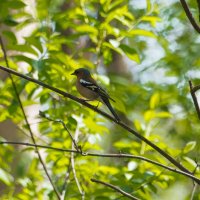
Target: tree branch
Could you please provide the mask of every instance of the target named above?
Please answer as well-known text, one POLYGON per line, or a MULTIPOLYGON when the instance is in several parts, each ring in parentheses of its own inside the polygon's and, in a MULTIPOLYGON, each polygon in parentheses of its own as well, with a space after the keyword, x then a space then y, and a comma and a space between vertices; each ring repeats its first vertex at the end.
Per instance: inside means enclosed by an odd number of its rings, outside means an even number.
POLYGON ((180 1, 185 12, 190 22, 195 30, 199 33, 200 33, 200 27, 196 22, 191 12, 190 11, 188 6, 185 0, 180 0, 180 1))
POLYGON ((196 86, 197 87, 193 87, 193 85, 190 79, 189 81, 190 91, 193 101, 193 102, 195 106, 196 111, 199 119, 200 121, 200 110, 199 106, 195 93, 197 90, 196 88, 199 88, 196 86))
POLYGON ((101 157, 118 158, 131 158, 145 161, 151 163, 168 170, 174 172, 188 177, 192 179, 193 180, 200 181, 200 179, 194 176, 193 174, 187 173, 183 171, 167 166, 160 163, 147 158, 141 156, 137 156, 130 154, 105 154, 99 153, 81 152, 76 150, 70 149, 65 149, 52 147, 48 146, 40 145, 36 145, 28 143, 18 142, 4 141, 0 141, 0 144, 8 144, 19 145, 30 146, 35 147, 36 146, 39 148, 41 148, 53 150, 63 152, 67 152, 71 153, 71 152, 82 155, 83 156, 101 157))
POLYGON ((127 193, 119 188, 119 187, 113 185, 96 179, 89 179, 93 182, 94 182, 102 184, 109 187, 118 192, 122 194, 130 199, 137 200, 141 200, 133 196, 128 193, 127 193))
MULTIPOLYGON (((163 150, 146 138, 136 131, 129 127, 127 125, 120 121, 116 121, 116 119, 104 112, 95 107, 96 106, 91 105, 85 101, 74 96, 57 88, 51 86, 44 83, 40 81, 30 77, 22 74, 14 70, 1 66, 0 65, 0 69, 6 71, 15 75, 23 78, 30 81, 49 89, 63 96, 71 99, 89 108, 107 118, 114 122, 126 130, 130 133, 134 135, 138 138, 146 143, 158 152, 164 157, 172 163, 181 170, 187 173, 192 174, 189 170, 188 170, 182 165, 178 162, 172 157, 163 150)), ((197 183, 200 184, 200 180, 198 180, 197 183)))

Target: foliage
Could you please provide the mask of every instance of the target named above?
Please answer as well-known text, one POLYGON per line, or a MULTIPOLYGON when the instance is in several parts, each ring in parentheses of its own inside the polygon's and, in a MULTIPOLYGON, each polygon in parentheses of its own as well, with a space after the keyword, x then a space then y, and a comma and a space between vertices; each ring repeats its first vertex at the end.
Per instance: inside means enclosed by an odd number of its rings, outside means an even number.
MULTIPOLYGON (((200 169, 196 166, 199 161, 200 149, 199 122, 189 93, 188 80, 192 79, 193 83, 198 84, 200 62, 199 55, 199 36, 189 24, 183 10, 177 1, 171 1, 171 6, 166 6, 167 2, 155 2, 147 0, 143 7, 143 2, 123 0, 78 0, 68 1, 58 0, 54 1, 40 0, 27 1, 19 0, 0 0, 0 17, 1 35, 4 41, 10 66, 13 69, 38 79, 48 84, 74 95, 79 96, 74 85, 75 80, 70 74, 79 67, 89 68, 94 74, 94 76, 116 101, 113 105, 122 119, 155 144, 168 153, 181 163, 196 176, 200 178, 200 169), (117 57, 124 59, 128 67, 122 65, 122 71, 111 67, 117 57)), ((94 178, 116 185, 126 192, 138 198, 145 199, 169 199, 175 198, 169 193, 170 189, 176 190, 177 199, 189 199, 191 195, 193 184, 190 179, 144 161, 125 158, 114 158, 92 157, 60 152, 51 149, 41 150, 43 159, 52 179, 60 193, 65 191, 63 198, 73 200, 82 198, 76 182, 71 163, 74 157, 76 175, 86 199, 127 199, 116 192, 100 184, 92 183, 89 179, 94 178), (177 183, 184 189, 184 193, 177 189, 177 183)), ((29 108, 37 109, 37 114, 32 115, 34 121, 30 118, 31 127, 36 124, 35 136, 37 144, 46 145, 58 148, 71 149, 73 145, 68 133, 61 123, 50 121, 39 115, 39 110, 54 120, 62 119, 73 136, 78 138, 78 144, 84 152, 116 153, 120 152, 143 156, 166 165, 174 167, 153 149, 123 130, 111 123, 107 119, 67 98, 62 98, 48 90, 18 77, 13 77, 25 109, 30 116, 33 111, 29 108)), ((32 147, 16 146, 4 145, 0 152, 0 199, 56 199, 56 195, 32 147)), ((11 120, 19 129, 20 141, 31 142, 31 138, 10 79, 0 81, 0 122, 11 120)), ((0 55, 0 65, 7 66, 1 50, 0 55)), ((194 8, 194 15, 199 16, 192 0, 189 5, 194 8)), ((193 199, 200 198, 197 190, 193 199)), ((95 106, 99 102, 90 102, 95 106)), ((7 140, 1 136, 0 141, 7 140)), ((105 109, 103 104, 99 109, 105 109)))

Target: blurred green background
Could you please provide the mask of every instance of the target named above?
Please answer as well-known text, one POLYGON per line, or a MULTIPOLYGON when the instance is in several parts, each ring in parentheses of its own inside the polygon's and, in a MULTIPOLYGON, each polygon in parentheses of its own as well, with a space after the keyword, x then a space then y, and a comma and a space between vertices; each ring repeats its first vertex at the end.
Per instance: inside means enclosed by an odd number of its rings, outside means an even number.
MULTIPOLYGON (((76 68, 83 67, 87 68, 92 72, 94 77, 116 102, 113 106, 123 121, 172 156, 200 179, 200 170, 198 166, 200 154, 200 125, 190 93, 188 81, 192 80, 194 85, 200 84, 200 62, 199 49, 200 37, 190 24, 179 1, 175 0, 162 1, 144 0, 48 0, 0 0, 0 33, 4 43, 10 67, 15 70, 79 97, 75 87, 75 79, 70 75, 76 68)), ((91 177, 110 183, 119 187, 137 198, 149 200, 171 199, 178 200, 200 199, 199 187, 195 188, 192 181, 188 178, 144 161, 124 158, 108 158, 84 156, 50 150, 40 149, 43 160, 54 183, 64 199, 74 200, 79 199, 100 200, 123 199, 127 198, 105 186, 90 181, 91 177), (79 190, 73 173, 74 168, 80 186, 79 190)), ((135 155, 141 155, 169 166, 174 166, 153 149, 113 123, 89 109, 69 99, 61 97, 49 90, 17 77, 13 77, 37 144, 46 145, 59 148, 71 149, 73 145, 68 133, 61 124, 47 119, 39 115, 39 110, 54 120, 62 120, 75 138, 84 151, 103 153, 127 153, 135 155)), ((1 145, 0 152, 0 199, 58 199, 40 163, 33 147, 27 147, 20 145, 1 145)), ((30 135, 10 79, 5 72, 0 71, 0 141, 32 142, 30 135)), ((194 17, 198 21, 198 11, 197 2, 189 0, 188 4, 194 17)), ((0 65, 7 66, 1 49, 0 54, 0 65)), ((99 108, 109 113, 106 107, 102 104, 99 108)), ((99 102, 89 102, 95 106, 99 102)))

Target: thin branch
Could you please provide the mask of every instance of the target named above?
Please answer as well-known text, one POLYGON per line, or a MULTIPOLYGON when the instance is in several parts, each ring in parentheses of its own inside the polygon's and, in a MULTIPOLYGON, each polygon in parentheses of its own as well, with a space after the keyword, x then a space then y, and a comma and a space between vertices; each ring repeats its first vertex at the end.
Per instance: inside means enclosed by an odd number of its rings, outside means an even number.
MULTIPOLYGON (((22 74, 14 70, 6 68, 7 67, 0 66, 0 69, 6 71, 15 75, 23 78, 30 81, 49 89, 63 96, 71 99, 89 108, 107 118, 114 122, 126 130, 130 133, 134 135, 141 140, 145 142, 154 149, 158 152, 164 157, 172 163, 181 170, 187 173, 191 174, 192 173, 188 170, 167 153, 156 145, 146 138, 141 134, 129 127, 127 125, 120 121, 116 121, 116 119, 111 116, 103 111, 99 110, 99 109, 83 100, 76 97, 70 94, 59 89, 46 84, 40 81, 30 77, 22 74)), ((198 182, 198 184, 200 184, 200 180, 196 182, 198 182)))
MULTIPOLYGON (((86 199, 85 198, 85 193, 81 186, 77 177, 76 172, 75 165, 74 152, 71 152, 71 165, 74 178, 80 194, 81 194, 82 198, 82 200, 86 199)), ((78 141, 79 129, 79 123, 78 123, 76 128, 75 135, 75 140, 78 141)), ((72 143, 72 150, 74 150, 74 146, 75 148, 73 141, 72 143)))
POLYGON ((190 199, 191 200, 195 199, 194 198, 195 193, 197 188, 197 184, 195 183, 194 182, 192 191, 190 199))
MULTIPOLYGON (((36 142, 34 136, 33 132, 32 131, 26 115, 23 105, 18 92, 17 89, 17 88, 14 82, 12 75, 8 72, 9 77, 11 80, 14 91, 15 94, 21 109, 23 115, 27 126, 33 143, 36 145, 36 142)), ((35 145, 35 150, 37 154, 41 164, 42 164, 44 170, 53 188, 58 199, 60 199, 60 195, 59 192, 53 182, 49 174, 44 162, 43 161, 38 149, 35 145)), ((7 68, 10 68, 9 65, 5 48, 3 42, 1 35, 0 37, 0 43, 2 51, 3 51, 4 59, 6 63, 7 68)))
POLYGON ((200 27, 196 22, 191 12, 190 11, 188 6, 185 0, 180 0, 180 1, 185 12, 190 22, 195 30, 199 33, 200 33, 200 27))
MULTIPOLYGON (((195 193, 197 188, 197 184, 195 183, 194 182, 191 195, 190 200, 193 200, 194 198, 195 193)), ((199 167, 199 165, 197 161, 194 162, 196 162, 196 166, 193 172, 194 175, 199 167)))
MULTIPOLYGON (((50 121, 56 122, 57 123, 61 123, 64 128, 68 133, 72 141, 72 148, 74 151, 74 147, 78 152, 81 152, 81 150, 78 146, 76 142, 77 140, 78 142, 78 133, 79 125, 77 125, 77 131, 76 129, 74 139, 71 133, 64 122, 62 121, 64 120, 58 119, 53 119, 45 115, 46 114, 40 111, 40 116, 50 121)), ((79 191, 82 197, 83 200, 85 195, 84 191, 82 191, 80 184, 76 175, 75 164, 74 158, 74 154, 75 153, 71 152, 71 156, 70 161, 71 166, 75 181, 77 185, 79 191)), ((70 168, 69 166, 65 177, 65 181, 63 187, 62 197, 64 198, 65 192, 65 190, 64 192, 66 186, 67 180, 69 176, 69 172, 70 168)))
POLYGON ((193 101, 193 102, 195 106, 196 111, 199 119, 200 119, 200 110, 198 102, 196 97, 194 88, 192 83, 190 79, 189 81, 190 91, 193 101))
POLYGON ((193 92, 197 92, 195 91, 200 90, 200 85, 193 86, 193 90, 192 88, 193 92))
POLYGON ((39 148, 41 148, 53 150, 63 152, 71 152, 82 155, 83 156, 101 157, 118 158, 131 158, 141 160, 154 164, 158 166, 166 169, 173 172, 186 176, 196 181, 200 181, 200 179, 194 176, 193 174, 187 173, 183 171, 167 166, 160 163, 147 158, 141 156, 137 156, 129 154, 105 154, 99 153, 81 152, 76 150, 70 149, 65 149, 52 147, 48 146, 40 145, 36 145, 28 143, 18 142, 5 141, 1 141, 0 144, 8 144, 19 145, 30 146, 35 147, 36 146, 39 148))
POLYGON ((74 139, 71 133, 64 122, 62 121, 64 120, 58 119, 53 119, 47 116, 42 112, 40 110, 40 116, 45 118, 50 121, 56 122, 57 123, 61 123, 64 128, 68 133, 73 143, 73 144, 77 151, 80 151, 80 149, 77 144, 76 141, 76 139, 74 139))
POLYGON ((89 179, 93 182, 99 183, 111 188, 116 191, 122 194, 130 199, 137 200, 141 200, 137 198, 124 191, 118 187, 113 185, 109 183, 108 183, 95 179, 91 178, 93 179, 89 179))
POLYGON ((65 198, 66 191, 67 187, 67 184, 69 180, 71 168, 71 159, 70 157, 69 162, 68 169, 67 169, 64 182, 62 189, 61 196, 61 200, 64 200, 65 198))

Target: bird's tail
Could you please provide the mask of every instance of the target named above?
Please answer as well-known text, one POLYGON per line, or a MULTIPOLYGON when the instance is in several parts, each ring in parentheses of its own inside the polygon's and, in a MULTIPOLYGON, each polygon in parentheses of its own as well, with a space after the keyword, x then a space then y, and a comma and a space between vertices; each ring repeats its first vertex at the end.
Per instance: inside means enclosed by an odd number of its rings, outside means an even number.
POLYGON ((108 98, 101 97, 102 100, 106 105, 117 121, 120 121, 120 119, 114 110, 110 103, 110 102, 108 98))

